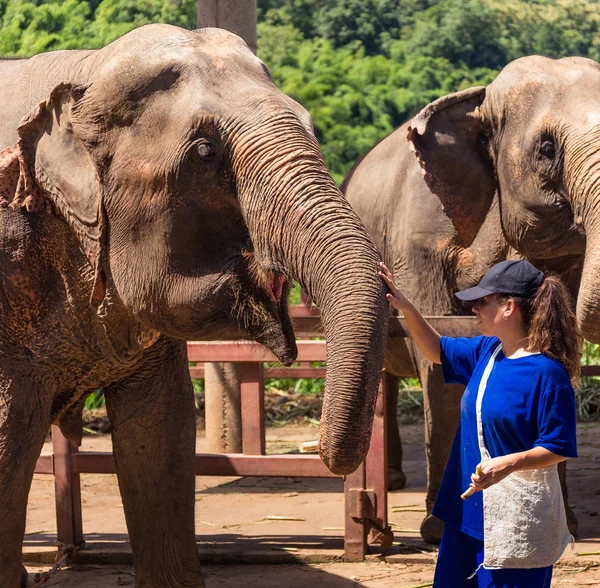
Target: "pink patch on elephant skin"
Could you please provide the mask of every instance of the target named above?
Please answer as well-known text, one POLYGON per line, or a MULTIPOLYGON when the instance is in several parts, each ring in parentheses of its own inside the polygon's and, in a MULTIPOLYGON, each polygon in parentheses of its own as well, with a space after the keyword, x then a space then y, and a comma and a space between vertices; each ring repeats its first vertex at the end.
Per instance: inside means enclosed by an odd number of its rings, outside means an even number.
POLYGON ((19 149, 17 144, 8 147, 0 152, 0 207, 6 208, 12 201, 15 195, 20 175, 19 149))
POLYGON ((23 207, 29 212, 47 210, 49 203, 44 195, 44 191, 40 188, 31 174, 25 161, 20 144, 18 143, 6 148, 0 152, 0 207, 7 207, 16 208, 23 207))

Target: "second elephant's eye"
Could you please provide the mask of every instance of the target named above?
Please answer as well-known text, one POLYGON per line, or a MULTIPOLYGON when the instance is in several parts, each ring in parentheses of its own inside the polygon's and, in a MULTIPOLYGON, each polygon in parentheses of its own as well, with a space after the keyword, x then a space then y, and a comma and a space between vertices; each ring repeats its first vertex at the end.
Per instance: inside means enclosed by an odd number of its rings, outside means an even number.
POLYGON ((542 141, 540 148, 540 152, 543 157, 553 160, 556 155, 556 146, 554 140, 550 139, 546 139, 542 141))
POLYGON ((204 159, 209 159, 214 158, 217 154, 215 149, 213 145, 207 142, 200 142, 197 147, 197 151, 200 157, 204 159))

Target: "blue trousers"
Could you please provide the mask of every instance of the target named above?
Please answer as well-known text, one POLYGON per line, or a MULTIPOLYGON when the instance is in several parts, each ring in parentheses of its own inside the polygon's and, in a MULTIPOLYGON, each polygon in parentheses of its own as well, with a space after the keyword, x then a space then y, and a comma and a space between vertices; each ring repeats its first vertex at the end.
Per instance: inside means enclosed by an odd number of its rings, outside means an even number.
POLYGON ((478 567, 483 563, 484 553, 483 541, 473 538, 461 532, 446 524, 439 550, 434 579, 434 588, 551 588, 552 566, 543 568, 525 569, 509 569, 489 570, 478 567), (471 580, 467 580, 477 569, 477 573, 471 580))

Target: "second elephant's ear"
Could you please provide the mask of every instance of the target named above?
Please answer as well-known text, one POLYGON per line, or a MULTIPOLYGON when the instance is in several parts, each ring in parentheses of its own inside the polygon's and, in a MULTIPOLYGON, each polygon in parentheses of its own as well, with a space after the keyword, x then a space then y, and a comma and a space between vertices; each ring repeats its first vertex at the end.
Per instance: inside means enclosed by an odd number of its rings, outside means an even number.
POLYGON ((105 277, 102 265, 102 257, 106 226, 102 203, 102 192, 97 169, 89 150, 78 132, 81 122, 77 120, 77 112, 87 87, 61 83, 51 93, 49 97, 21 120, 18 129, 19 138, 17 145, 20 173, 17 187, 10 207, 24 206, 29 211, 45 208, 64 217, 76 234, 95 275, 91 303, 96 306, 102 302, 105 294, 105 277))
POLYGON ((485 125, 479 108, 485 97, 485 87, 476 87, 443 97, 431 103, 412 119, 408 131, 408 139, 411 143, 424 173, 424 179, 431 190, 440 200, 446 213, 453 222, 462 245, 467 247, 471 244, 484 221, 493 199, 496 187, 494 166, 489 156, 485 125))

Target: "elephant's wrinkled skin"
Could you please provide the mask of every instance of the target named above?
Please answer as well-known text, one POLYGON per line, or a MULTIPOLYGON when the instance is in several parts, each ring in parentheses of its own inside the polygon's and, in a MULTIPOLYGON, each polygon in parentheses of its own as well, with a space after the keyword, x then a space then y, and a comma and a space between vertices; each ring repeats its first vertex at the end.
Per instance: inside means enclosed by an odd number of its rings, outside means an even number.
MULTIPOLYGON (((600 261, 600 88, 600 65, 590 60, 575 57, 556 60, 535 56, 511 62, 488 88, 472 88, 435 101, 377 145, 353 169, 341 187, 383 253, 383 257, 406 294, 425 315, 471 314, 453 295, 455 291, 474 286, 491 265, 509 256, 524 256, 540 267, 563 275, 577 301, 577 314, 586 339, 600 342, 600 291, 597 287, 600 261)), ((458 421, 462 387, 443 384, 441 368, 426 361, 421 354, 400 341, 386 352, 385 366, 396 376, 419 375, 424 393, 428 487, 427 512, 432 510, 458 421)), ((401 488, 405 480, 401 467, 402 451, 397 426, 388 426, 392 483, 401 488)), ((439 541, 442 524, 428 515, 420 531, 428 541, 439 541)), ((390 414, 395 416, 397 397, 390 393, 390 414)), ((568 511, 571 531, 576 528, 576 518, 568 511)))
POLYGON ((215 28, 191 32, 165 25, 142 27, 98 51, 64 51, 40 55, 28 60, 0 62, 1 125, 0 130, 0 331, 0 587, 15 588, 21 584, 21 554, 27 497, 35 463, 50 424, 57 421, 70 439, 80 441, 82 401, 90 391, 103 386, 112 423, 115 459, 136 570, 136 587, 203 587, 194 534, 194 410, 185 339, 253 338, 269 346, 285 365, 295 360, 296 348, 286 306, 289 278, 297 279, 323 309, 329 366, 319 453, 334 472, 346 473, 356 469, 367 449, 384 349, 387 315, 384 287, 377 274, 379 254, 356 214, 352 211, 325 168, 307 113, 273 86, 267 70, 237 36, 215 28))

